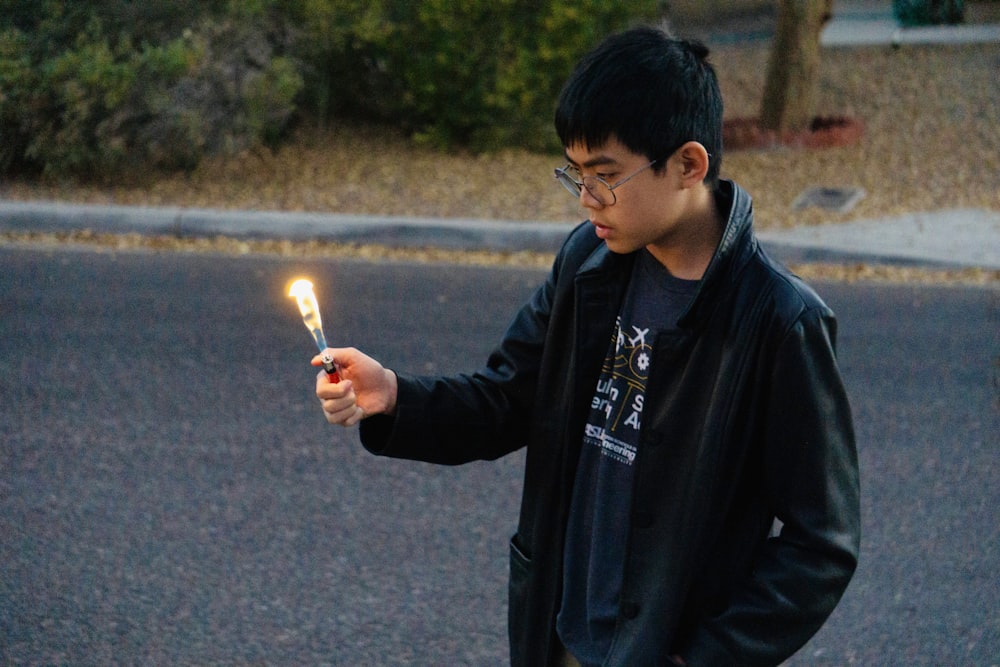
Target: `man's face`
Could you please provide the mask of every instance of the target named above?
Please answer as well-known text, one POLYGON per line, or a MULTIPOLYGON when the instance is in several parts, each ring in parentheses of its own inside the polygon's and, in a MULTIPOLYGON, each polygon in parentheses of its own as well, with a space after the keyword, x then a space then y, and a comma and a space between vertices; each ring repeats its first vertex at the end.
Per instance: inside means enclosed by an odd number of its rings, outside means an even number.
POLYGON ((575 143, 566 148, 567 161, 584 177, 597 176, 612 185, 633 174, 632 178, 614 189, 615 204, 603 206, 586 188, 582 189, 580 200, 599 236, 614 253, 629 253, 647 246, 655 253, 655 247, 676 244, 678 234, 683 234, 686 201, 677 176, 678 168, 673 156, 668 156, 665 171, 662 162, 656 162, 655 168, 643 169, 650 161, 645 155, 634 153, 612 137, 605 145, 594 148, 575 143))

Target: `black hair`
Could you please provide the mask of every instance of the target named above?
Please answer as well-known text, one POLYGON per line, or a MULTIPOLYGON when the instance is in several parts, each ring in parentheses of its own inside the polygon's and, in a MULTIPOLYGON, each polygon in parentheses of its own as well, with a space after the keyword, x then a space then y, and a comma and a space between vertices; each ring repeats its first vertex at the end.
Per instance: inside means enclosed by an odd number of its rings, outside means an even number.
MULTIPOLYGON (((598 148, 614 137, 630 150, 654 160, 664 160, 688 140, 700 142, 711 156, 706 182, 714 188, 718 178, 722 155, 722 127, 723 105, 714 68, 707 62, 708 48, 699 42, 673 38, 657 28, 639 27, 608 37, 578 63, 561 91, 555 116, 556 131, 564 147, 580 142, 588 148, 598 148)), ((660 162, 653 169, 662 170, 665 165, 660 162)))

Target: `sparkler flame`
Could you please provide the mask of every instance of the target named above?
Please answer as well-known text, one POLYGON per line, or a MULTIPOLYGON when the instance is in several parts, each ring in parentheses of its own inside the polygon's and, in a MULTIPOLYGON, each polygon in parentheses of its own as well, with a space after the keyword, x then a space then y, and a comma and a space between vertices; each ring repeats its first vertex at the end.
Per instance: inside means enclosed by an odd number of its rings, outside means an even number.
POLYGON ((296 299, 304 324, 310 331, 320 352, 328 347, 322 328, 321 318, 317 301, 313 289, 313 285, 308 279, 298 279, 290 287, 289 296, 296 299))
POLYGON ((331 353, 325 351, 328 346, 323 332, 321 318, 318 305, 311 281, 304 279, 298 279, 290 287, 289 296, 296 299, 304 323, 311 333, 320 352, 323 366, 332 382, 336 383, 340 381, 337 365, 331 353))

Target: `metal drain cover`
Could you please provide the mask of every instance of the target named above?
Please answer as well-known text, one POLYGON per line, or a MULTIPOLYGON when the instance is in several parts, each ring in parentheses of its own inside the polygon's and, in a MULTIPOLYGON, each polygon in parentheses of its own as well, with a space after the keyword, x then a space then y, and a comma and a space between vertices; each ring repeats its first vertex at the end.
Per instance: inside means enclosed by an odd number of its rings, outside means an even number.
POLYGON ((810 187, 798 195, 792 203, 793 210, 800 210, 811 207, 815 207, 840 213, 845 213, 851 210, 867 193, 861 188, 851 187, 844 188, 836 187, 810 187))

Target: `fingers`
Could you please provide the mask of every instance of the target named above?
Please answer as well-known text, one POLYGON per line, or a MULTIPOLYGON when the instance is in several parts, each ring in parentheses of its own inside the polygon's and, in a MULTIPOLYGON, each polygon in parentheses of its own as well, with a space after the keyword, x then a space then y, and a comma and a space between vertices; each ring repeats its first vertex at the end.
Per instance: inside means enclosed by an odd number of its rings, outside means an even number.
POLYGON ((334 383, 324 369, 318 373, 316 377, 316 393, 318 398, 322 399, 341 399, 348 395, 354 398, 354 383, 348 380, 343 380, 334 383))
POLYGON ((355 404, 348 406, 342 410, 338 410, 334 407, 329 408, 324 402, 323 408, 325 417, 328 423, 345 427, 352 427, 361 421, 364 417, 364 413, 362 409, 355 404))
POLYGON ((330 423, 345 426, 352 426, 358 423, 364 416, 364 412, 357 404, 357 397, 354 390, 353 383, 345 380, 338 383, 332 383, 324 370, 317 374, 316 385, 316 393, 322 407, 325 419, 330 423))
POLYGON ((396 384, 395 374, 387 370, 377 361, 354 348, 337 348, 326 350, 312 359, 313 366, 323 366, 323 356, 333 355, 339 376, 339 382, 332 382, 324 370, 319 373, 316 382, 316 393, 322 404, 327 422, 349 426, 354 425, 363 418, 374 414, 389 413, 395 408, 396 384))

